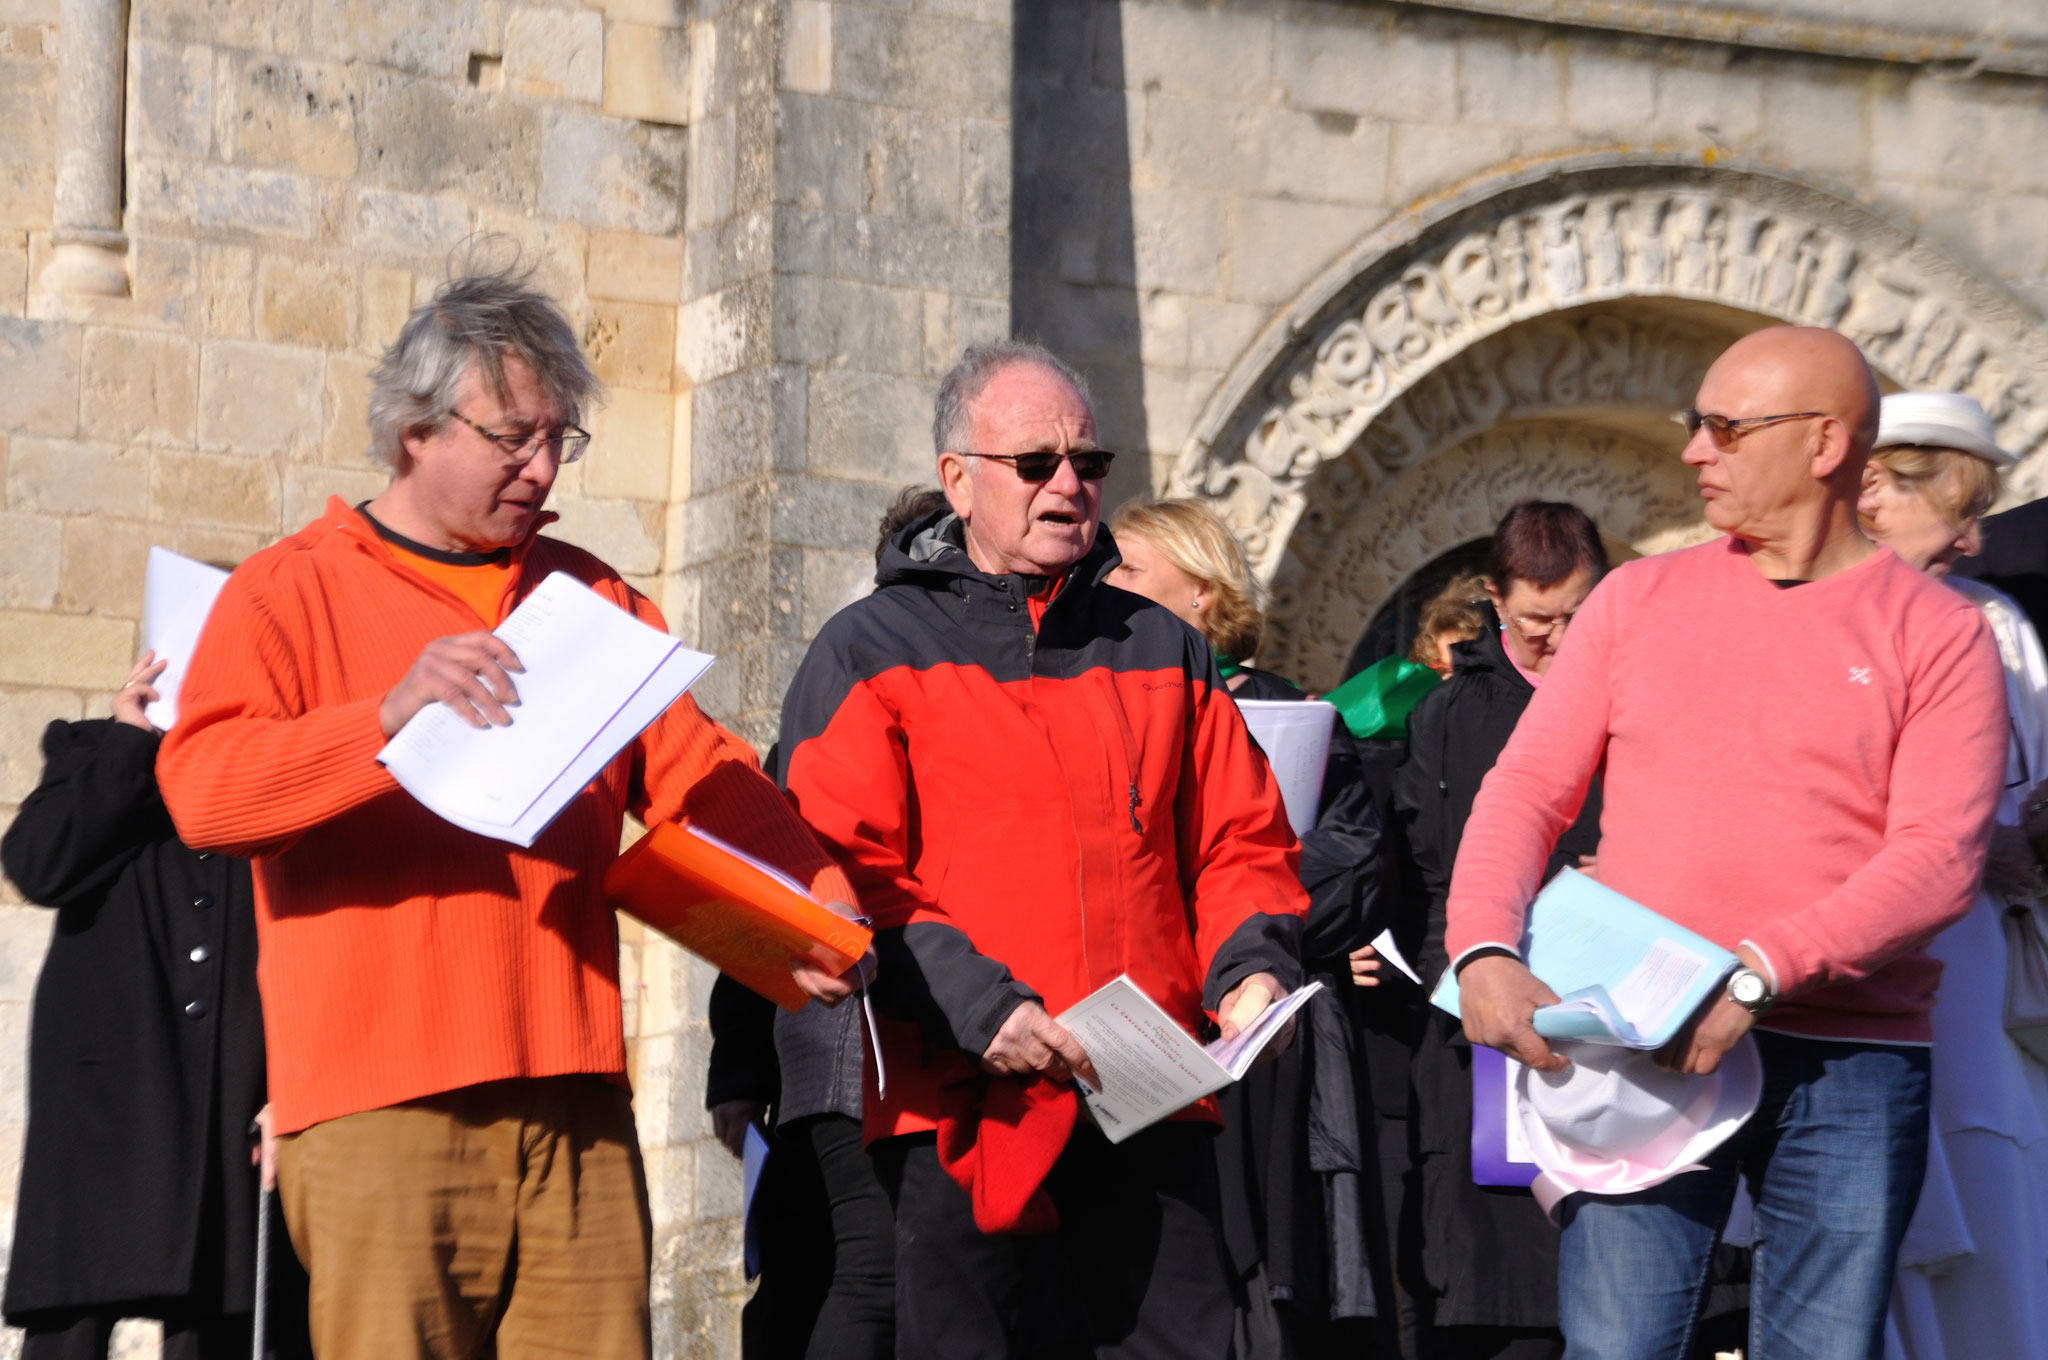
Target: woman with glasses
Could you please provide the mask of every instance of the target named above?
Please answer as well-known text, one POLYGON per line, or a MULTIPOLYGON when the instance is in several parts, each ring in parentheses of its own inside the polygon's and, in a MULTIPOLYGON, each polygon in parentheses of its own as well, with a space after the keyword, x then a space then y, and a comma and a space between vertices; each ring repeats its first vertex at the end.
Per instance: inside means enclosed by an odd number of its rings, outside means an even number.
MULTIPOLYGON (((2048 1354, 2048 1071, 2008 1037, 2003 1026, 2008 950, 2003 917, 2010 907, 2044 895, 2044 869, 2024 830, 2030 812, 2038 830, 2048 819, 2038 805, 2048 791, 2048 664, 2033 628, 2011 599, 1980 583, 1949 576, 1987 615, 2006 669, 2011 738, 2005 790, 1982 890, 1967 916, 1935 939, 1928 951, 1946 966, 1934 1016, 1933 1130, 1926 1181, 1902 1249, 1892 1305, 1889 1350, 1910 1360, 2048 1354)), ((1857 511, 1867 533, 1914 566, 1940 577, 1981 544, 1979 522, 1997 496, 2001 469, 2012 464, 1979 403, 1965 395, 1926 392, 1884 397, 1877 446, 1865 471, 1857 511)))
MULTIPOLYGON (((1428 913, 1419 963, 1425 984, 1432 989, 1445 968, 1445 906, 1453 864, 1474 798, 1569 633, 1571 619, 1609 566, 1595 522, 1574 504, 1529 500, 1511 507, 1493 536, 1486 592, 1489 616, 1476 639, 1452 645, 1453 671, 1410 714, 1408 755, 1394 778, 1394 821, 1411 855, 1428 913)), ((1550 1360, 1564 1352, 1557 1308, 1557 1233, 1523 1185, 1475 1185, 1471 1150, 1475 1054, 1455 1018, 1431 1012, 1412 1067, 1420 1213, 1410 1218, 1420 1232, 1422 1354, 1436 1360, 1550 1360)), ((1600 793, 1594 786, 1576 823, 1561 836, 1545 876, 1596 851, 1600 793)), ((1481 1053, 1478 1079, 1503 1081, 1496 1056, 1481 1053)))
MULTIPOLYGON (((1315 826, 1302 837, 1299 873, 1311 899, 1300 948, 1305 972, 1325 985, 1300 1018, 1294 1047, 1219 1094, 1226 1127, 1216 1141, 1226 1249, 1246 1294, 1238 1315, 1238 1354, 1254 1360, 1267 1357, 1394 1353, 1390 1257, 1378 1183, 1379 1165, 1367 1094, 1359 1013, 1368 999, 1349 984, 1348 955, 1378 932, 1384 896, 1383 824, 1362 772, 1356 747, 1339 723, 1333 737, 1315 826)), ((1109 582, 1161 604, 1198 630, 1215 650, 1227 688, 1239 700, 1301 700, 1307 696, 1286 680, 1248 665, 1265 627, 1254 580, 1238 543, 1215 513, 1196 500, 1125 504, 1110 522, 1122 560, 1109 582)))

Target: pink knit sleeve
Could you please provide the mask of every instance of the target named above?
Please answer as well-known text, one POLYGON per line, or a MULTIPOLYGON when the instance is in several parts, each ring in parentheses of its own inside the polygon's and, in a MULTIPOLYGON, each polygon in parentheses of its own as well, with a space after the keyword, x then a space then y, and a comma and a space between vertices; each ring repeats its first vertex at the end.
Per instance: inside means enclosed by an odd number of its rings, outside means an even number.
POLYGON ((1907 708, 1891 764, 1882 849, 1833 891, 1807 907, 1751 932, 1747 942, 1767 958, 1781 995, 1856 980, 1926 943, 1967 912, 1976 894, 2007 761, 2008 724, 2003 670, 1987 622, 1975 607, 1945 612, 1907 659, 1913 668, 1907 708))
POLYGON ((1542 871, 1559 837, 1575 820, 1604 756, 1608 734, 1611 652, 1619 577, 1611 574, 1587 599, 1502 755, 1484 780, 1463 833, 1448 895, 1446 949, 1453 962, 1480 945, 1519 946, 1526 908, 1540 886, 1542 871))

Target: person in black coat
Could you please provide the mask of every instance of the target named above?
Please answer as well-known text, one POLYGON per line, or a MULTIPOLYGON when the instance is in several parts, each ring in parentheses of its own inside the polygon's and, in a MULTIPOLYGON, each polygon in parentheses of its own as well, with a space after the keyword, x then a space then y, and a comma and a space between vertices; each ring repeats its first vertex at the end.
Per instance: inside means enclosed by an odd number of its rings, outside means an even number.
MULTIPOLYGON (((50 724, 43 737, 44 774, 0 842, 0 866, 30 901, 56 910, 55 928, 35 992, 29 1051, 28 1118, 13 1243, 3 1304, 8 1325, 26 1329, 23 1360, 102 1360, 115 1321, 126 1316, 162 1319, 166 1360, 248 1356, 251 1346, 259 1172, 252 1166, 250 1125, 265 1102, 265 1075, 251 875, 246 862, 187 849, 178 839, 158 791, 153 767, 161 734, 142 715, 162 666, 147 654, 114 702, 114 718, 50 724)), ((270 1330, 276 1355, 311 1355, 304 1338, 303 1274, 295 1308, 285 1287, 270 1330)), ((272 1286, 297 1265, 281 1250, 272 1286)))
MULTIPOLYGON (((1452 870, 1473 800, 1511 735, 1578 607, 1608 567, 1596 526, 1577 506, 1528 501, 1511 508, 1495 532, 1488 593, 1494 605, 1478 638, 1452 646, 1453 673, 1410 713, 1408 754, 1394 777, 1394 815, 1427 905, 1418 968, 1431 989, 1446 968, 1445 910, 1452 870)), ((1472 1108, 1472 1052, 1456 1018, 1431 1012, 1411 1070, 1420 1211, 1410 1222, 1421 1232, 1425 1356, 1461 1359, 1550 1360, 1563 1352, 1557 1309, 1557 1232, 1527 1190, 1475 1186, 1470 1151, 1472 1108)), ((1597 853, 1599 796, 1596 783, 1573 826, 1562 835, 1545 875, 1597 853)))
MULTIPOLYGON (((1237 1353, 1247 1359, 1397 1353, 1391 1253, 1361 1012, 1377 999, 1352 986, 1350 956, 1382 929, 1387 865, 1383 821, 1357 744, 1341 723, 1335 723, 1314 825, 1301 838, 1299 876, 1311 899, 1300 946, 1306 976, 1325 985, 1298 1017, 1296 1042, 1217 1094, 1225 1123, 1216 1143, 1226 1253, 1247 1294, 1239 1309, 1237 1353)), ((1150 598, 1196 627, 1216 650, 1225 684, 1237 700, 1302 701, 1308 696, 1284 678, 1241 663, 1256 650, 1263 624, 1248 567, 1226 526, 1198 501, 1125 505, 1111 523, 1124 561, 1109 582, 1150 598)))

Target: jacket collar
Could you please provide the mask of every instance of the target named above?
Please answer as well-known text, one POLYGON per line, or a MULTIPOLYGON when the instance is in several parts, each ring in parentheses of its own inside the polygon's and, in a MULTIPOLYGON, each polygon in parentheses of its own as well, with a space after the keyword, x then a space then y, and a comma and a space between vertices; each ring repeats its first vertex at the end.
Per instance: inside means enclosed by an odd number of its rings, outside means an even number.
MULTIPOLYGON (((972 581, 1003 590, 1011 581, 1027 592, 1045 579, 1017 574, 988 574, 974 565, 964 546, 964 522, 948 508, 902 527, 884 548, 875 579, 878 588, 911 583, 935 590, 957 589, 972 581)), ((1107 525, 1098 527, 1091 549, 1062 577, 1069 585, 1100 585, 1122 559, 1107 525)))

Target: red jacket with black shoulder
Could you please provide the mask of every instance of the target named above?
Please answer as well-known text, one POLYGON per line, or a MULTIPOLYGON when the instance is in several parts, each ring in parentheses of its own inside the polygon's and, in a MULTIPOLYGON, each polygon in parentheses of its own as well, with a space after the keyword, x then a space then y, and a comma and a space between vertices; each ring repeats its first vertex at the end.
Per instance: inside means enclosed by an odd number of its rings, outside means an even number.
POLYGON ((784 703, 777 770, 810 826, 846 871, 878 929, 878 1003, 898 1021, 884 1021, 887 1101, 869 1100, 865 1120, 870 1139, 936 1127, 940 1068, 959 1052, 977 1058, 1019 1003, 1037 998, 1054 1016, 1123 973, 1198 1037, 1223 996, 1247 975, 1270 971, 1289 989, 1299 984, 1298 938, 1307 900, 1295 873, 1298 851, 1273 778, 1221 683, 1206 640, 1167 610, 1104 582, 1120 558, 1106 529, 1033 623, 1032 578, 983 574, 964 552, 959 519, 944 512, 905 528, 885 550, 874 593, 830 619, 810 648, 784 703))

